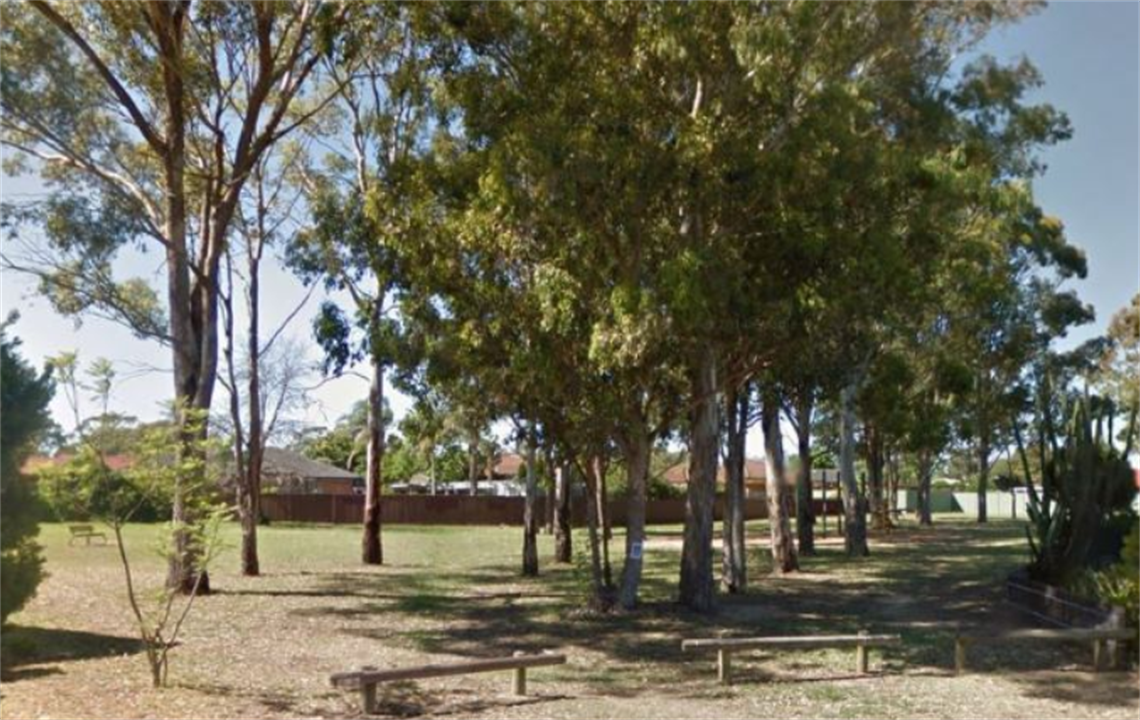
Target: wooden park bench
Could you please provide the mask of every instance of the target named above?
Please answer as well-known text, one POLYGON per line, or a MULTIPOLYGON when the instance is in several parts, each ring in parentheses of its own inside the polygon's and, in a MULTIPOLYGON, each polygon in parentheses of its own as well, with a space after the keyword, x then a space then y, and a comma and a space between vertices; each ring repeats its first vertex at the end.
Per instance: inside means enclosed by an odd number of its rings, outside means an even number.
POLYGON ((967 649, 970 645, 988 644, 1002 644, 1024 641, 1069 642, 1092 642, 1093 652, 1093 671, 1099 671, 1102 667, 1107 641, 1123 641, 1136 638, 1136 630, 1127 628, 1115 628, 1111 629, 1024 629, 992 633, 965 634, 959 631, 955 639, 955 667, 958 675, 966 671, 967 649))
POLYGON ((723 684, 729 684, 731 665, 730 654, 736 651, 757 649, 784 650, 856 647, 856 671, 864 675, 868 670, 868 648, 899 644, 901 640, 900 635, 884 634, 874 635, 864 632, 854 635, 762 637, 750 638, 723 638, 682 640, 682 651, 716 650, 718 655, 718 679, 723 684))
POLYGON ((107 542, 107 537, 105 533, 100 531, 96 531, 92 525, 82 524, 84 525, 69 525, 68 528, 70 536, 68 542, 69 546, 79 539, 85 539, 89 547, 92 538, 100 538, 105 545, 107 542))
POLYGON ((376 705, 376 687, 378 683, 422 679, 505 670, 514 670, 512 689, 515 695, 526 695, 526 669, 531 668, 566 664, 566 655, 545 653, 534 655, 516 653, 513 657, 467 660, 452 663, 434 664, 397 669, 381 670, 371 667, 363 667, 358 671, 333 674, 330 678, 332 686, 337 688, 359 690, 361 695, 364 713, 374 712, 376 705))

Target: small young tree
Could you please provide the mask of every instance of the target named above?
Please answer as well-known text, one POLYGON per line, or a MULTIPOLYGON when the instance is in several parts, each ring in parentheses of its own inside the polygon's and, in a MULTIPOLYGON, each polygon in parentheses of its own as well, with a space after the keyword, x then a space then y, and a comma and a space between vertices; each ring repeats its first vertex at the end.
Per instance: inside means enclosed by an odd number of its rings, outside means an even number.
POLYGON ((90 383, 81 383, 77 376, 77 356, 71 352, 52 361, 75 415, 80 435, 76 457, 68 464, 43 471, 41 481, 50 486, 47 496, 67 505, 55 508, 60 514, 81 514, 106 524, 114 535, 124 576, 127 600, 145 651, 154 688, 167 686, 170 656, 193 606, 208 568, 222 548, 218 529, 230 510, 214 502, 205 483, 207 460, 225 445, 199 438, 189 447, 184 434, 188 426, 196 438, 206 437, 199 429, 206 421, 204 412, 182 408, 175 411, 183 421, 156 424, 144 430, 136 447, 131 468, 123 473, 112 472, 107 463, 107 453, 93 436, 84 432, 79 403, 79 390, 88 390, 106 415, 114 382, 114 369, 108 361, 98 360, 89 368, 90 383), (164 527, 158 551, 166 563, 188 547, 194 560, 195 583, 185 595, 178 588, 163 584, 151 595, 137 585, 123 531, 143 506, 169 497, 176 484, 182 487, 192 522, 172 520, 164 527))

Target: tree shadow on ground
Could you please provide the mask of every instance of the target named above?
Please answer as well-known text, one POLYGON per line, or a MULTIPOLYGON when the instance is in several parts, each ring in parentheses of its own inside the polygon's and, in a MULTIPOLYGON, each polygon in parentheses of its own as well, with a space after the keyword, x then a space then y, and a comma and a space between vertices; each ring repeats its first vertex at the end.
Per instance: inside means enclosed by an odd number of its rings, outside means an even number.
MULTIPOLYGON (((816 556, 803 559, 803 572, 786 576, 771 575, 768 553, 760 548, 749 554, 752 583, 746 594, 719 597, 717 612, 706 615, 692 614, 674 602, 679 553, 665 549, 646 552, 641 607, 635 612, 594 615, 580 611, 588 581, 579 567, 544 564, 539 578, 521 578, 514 564, 492 563, 440 573, 396 568, 387 573, 321 574, 311 594, 363 598, 359 605, 334 604, 295 611, 300 614, 341 616, 348 620, 336 632, 401 643, 425 653, 469 657, 504 656, 514 652, 567 651, 590 660, 549 670, 547 677, 586 686, 607 696, 634 696, 647 692, 695 698, 715 691, 715 657, 681 652, 680 639, 718 636, 849 634, 862 630, 900 633, 904 644, 874 652, 886 673, 948 676, 953 670, 953 636, 958 626, 995 630, 1026 625, 1004 601, 1004 576, 1023 562, 1024 549, 1013 541, 1009 526, 984 528, 953 524, 935 529, 908 527, 874 540, 870 559, 847 560, 841 548, 822 547, 816 556), (644 666, 653 665, 654 684, 637 683, 644 666), (418 621, 409 629, 403 619, 418 621)), ((788 683, 845 679, 854 661, 853 651, 791 651, 764 657, 765 669, 752 662, 742 677, 788 683)), ((1077 649, 1027 645, 1006 656, 978 661, 979 670, 995 664, 1007 671, 1035 670, 1086 661, 1077 649)), ((1082 697, 1081 680, 1026 691, 1082 697)), ((620 569, 620 555, 615 551, 615 575, 620 569)))
POLYGON ((4 630, 0 653, 0 679, 9 682, 60 672, 58 668, 47 668, 42 666, 63 662, 132 654, 144 651, 140 639, 71 630, 22 626, 8 626, 4 630))
POLYGON ((1140 703, 1140 699, 1133 672, 1115 672, 1097 673, 1078 671, 1060 672, 1025 674, 1008 674, 1008 677, 1023 687, 1025 695, 1029 697, 1079 704, 1126 708, 1136 708, 1140 703))
POLYGON ((372 715, 410 717, 458 715, 462 717, 487 712, 499 715, 510 708, 542 704, 563 699, 567 696, 550 694, 533 694, 526 696, 512 696, 508 695, 490 696, 465 689, 424 687, 421 683, 407 681, 378 685, 377 704, 372 715))

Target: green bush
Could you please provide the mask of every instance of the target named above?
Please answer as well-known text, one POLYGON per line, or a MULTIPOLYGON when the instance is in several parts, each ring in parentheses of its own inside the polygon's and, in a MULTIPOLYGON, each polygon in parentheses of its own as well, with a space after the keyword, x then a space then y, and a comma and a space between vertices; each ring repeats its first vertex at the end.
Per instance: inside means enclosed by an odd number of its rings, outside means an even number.
POLYGON ((32 450, 36 439, 50 424, 47 407, 55 391, 48 370, 38 374, 18 353, 19 340, 8 336, 7 331, 15 317, 11 317, 0 326, 0 624, 35 595, 36 588, 45 575, 39 546, 33 541, 38 531, 34 492, 27 479, 20 475, 20 467, 32 450))
POLYGON ((96 452, 89 448, 82 448, 77 455, 64 464, 40 470, 38 485, 41 499, 58 521, 87 521, 126 516, 132 522, 150 523, 168 521, 171 516, 171 502, 168 496, 153 492, 147 492, 127 474, 105 468, 96 452))
POLYGON ((1134 522, 1131 531, 1125 541, 1120 561, 1104 570, 1086 573, 1076 590, 1082 594, 1091 595, 1104 604, 1122 607, 1125 611, 1127 622, 1130 627, 1140 627, 1140 522, 1134 522))
POLYGON ((12 481, 5 481, 3 493, 4 517, 2 529, 3 545, 0 554, 0 623, 5 622, 10 615, 23 607, 35 594, 36 588, 45 575, 40 546, 33 540, 38 530, 33 519, 29 522, 14 520, 17 514, 13 509, 31 506, 33 494, 26 480, 17 475, 12 481), (14 518, 10 526, 9 518, 14 518))
MULTIPOLYGON (((1095 555, 1098 540, 1116 515, 1126 512, 1136 495, 1133 471, 1127 460, 1127 453, 1114 446, 1104 431, 1104 415, 1097 415, 1097 404, 1088 396, 1070 403, 1064 437, 1053 434, 1048 444, 1053 450, 1043 467, 1040 493, 1031 483, 1026 511, 1030 521, 1026 529, 1032 560, 1028 570, 1035 579, 1059 585, 1071 585, 1087 572, 1091 555, 1095 555)), ((1042 438, 1046 434, 1044 429, 1038 433, 1042 438)))

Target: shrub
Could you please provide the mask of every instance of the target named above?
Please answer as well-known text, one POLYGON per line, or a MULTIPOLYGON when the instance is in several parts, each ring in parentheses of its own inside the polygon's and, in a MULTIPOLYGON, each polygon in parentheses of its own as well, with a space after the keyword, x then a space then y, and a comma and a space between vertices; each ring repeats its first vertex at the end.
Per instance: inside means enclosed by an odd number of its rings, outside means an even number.
POLYGON ((1034 579, 1062 585, 1070 584, 1088 569, 1091 555, 1095 554, 1098 538, 1114 516, 1127 510, 1136 494, 1133 472, 1127 460, 1127 452, 1116 448, 1103 430, 1102 417, 1097 416, 1094 403, 1087 397, 1072 403, 1064 438, 1051 437, 1049 444, 1054 450, 1043 465, 1041 493, 1030 484, 1027 511, 1030 521, 1026 529, 1032 558, 1029 570, 1034 579))
POLYGON ((16 473, 6 474, 3 479, 2 502, 2 520, 0 526, 0 541, 2 548, 0 555, 0 622, 5 622, 10 615, 20 609, 34 596, 38 585, 45 575, 40 547, 34 540, 38 530, 36 500, 31 480, 16 473))
POLYGON ((51 510, 52 515, 60 521, 87 521, 128 516, 131 522, 151 523, 170 520, 171 514, 171 501, 169 495, 150 491, 147 485, 138 483, 129 474, 107 469, 96 451, 85 446, 66 463, 39 471, 39 493, 43 501, 51 510))
POLYGON ((1122 607, 1126 613, 1127 622, 1130 627, 1140 627, 1140 522, 1133 522, 1132 529, 1125 540, 1120 561, 1103 570, 1088 572, 1076 589, 1084 594, 1091 595, 1104 604, 1122 607))
POLYGON ((38 374, 18 353, 19 340, 7 336, 7 329, 14 320, 14 315, 0 326, 0 624, 34 596, 37 586, 44 576, 40 547, 33 540, 38 531, 34 492, 27 479, 20 475, 19 469, 31 451, 35 440, 51 423, 46 409, 55 391, 48 370, 38 374))

